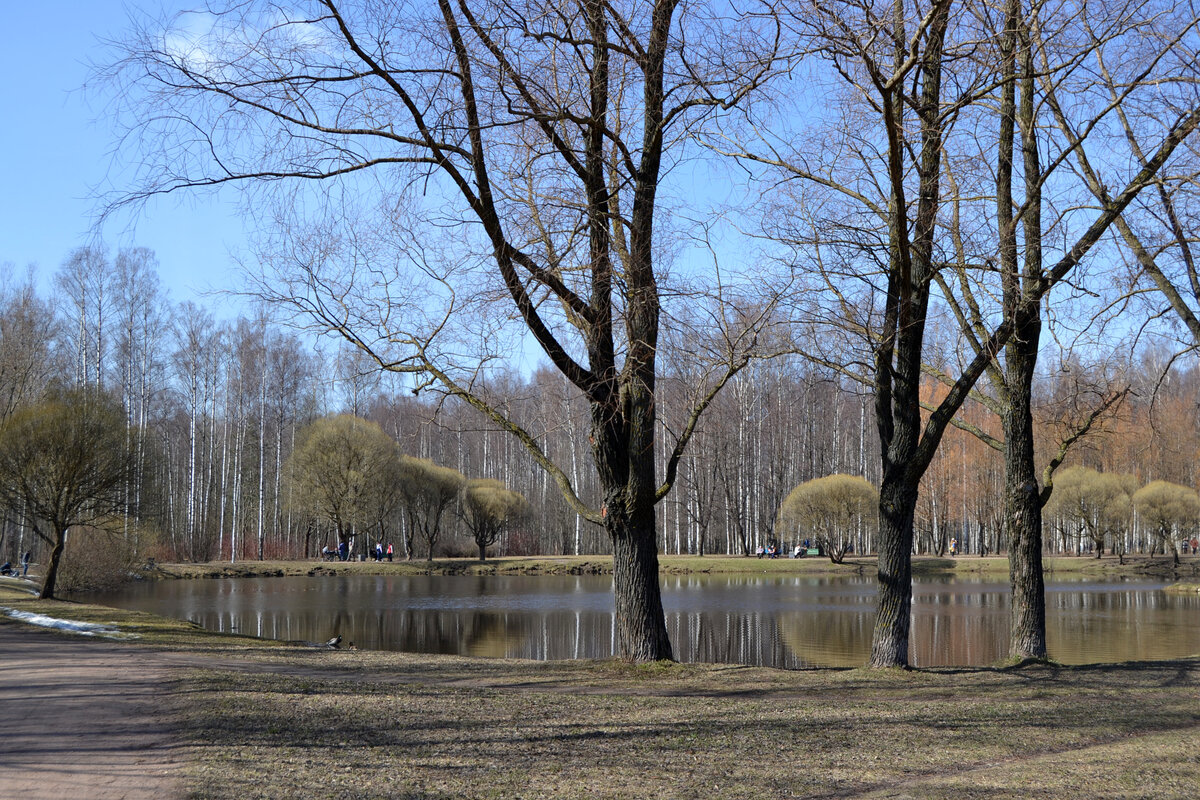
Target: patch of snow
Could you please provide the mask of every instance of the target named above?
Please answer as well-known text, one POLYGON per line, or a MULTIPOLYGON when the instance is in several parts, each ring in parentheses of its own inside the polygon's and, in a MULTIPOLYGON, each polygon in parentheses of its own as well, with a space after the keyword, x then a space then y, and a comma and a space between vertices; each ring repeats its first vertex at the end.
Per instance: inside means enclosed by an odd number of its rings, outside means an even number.
POLYGON ((33 625, 89 636, 101 636, 114 639, 137 638, 136 634, 123 633, 119 629, 98 624, 59 619, 44 615, 21 611, 10 608, 0 607, 0 612, 4 612, 10 618, 33 625))

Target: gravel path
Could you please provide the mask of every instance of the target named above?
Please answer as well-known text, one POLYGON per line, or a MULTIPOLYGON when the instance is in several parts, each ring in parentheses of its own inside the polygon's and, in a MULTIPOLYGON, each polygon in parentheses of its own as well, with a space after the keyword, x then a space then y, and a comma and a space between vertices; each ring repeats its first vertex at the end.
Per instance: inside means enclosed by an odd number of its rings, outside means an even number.
POLYGON ((182 763, 169 703, 173 670, 162 659, 147 651, 66 634, 39 631, 0 621, 0 797, 27 800, 168 800, 184 796, 179 776, 182 763))

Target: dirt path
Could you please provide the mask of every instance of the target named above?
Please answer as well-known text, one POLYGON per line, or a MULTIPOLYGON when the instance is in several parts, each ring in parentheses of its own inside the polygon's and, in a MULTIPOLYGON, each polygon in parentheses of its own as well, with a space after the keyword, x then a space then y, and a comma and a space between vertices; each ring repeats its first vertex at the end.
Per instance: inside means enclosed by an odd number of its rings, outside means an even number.
POLYGON ((0 796, 29 800, 169 800, 183 796, 179 775, 182 763, 168 701, 172 686, 172 670, 152 653, 82 637, 38 631, 0 621, 0 796))

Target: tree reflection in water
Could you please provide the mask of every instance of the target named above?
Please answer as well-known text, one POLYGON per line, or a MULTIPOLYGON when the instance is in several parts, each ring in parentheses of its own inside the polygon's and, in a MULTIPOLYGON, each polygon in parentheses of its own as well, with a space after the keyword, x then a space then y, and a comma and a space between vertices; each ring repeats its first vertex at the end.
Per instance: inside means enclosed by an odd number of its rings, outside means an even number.
MULTIPOLYGON (((87 598, 91 601, 189 619, 209 629, 291 641, 324 641, 337 634, 361 648, 478 656, 540 659, 605 658, 613 654, 615 629, 609 580, 601 576, 326 576, 320 577, 155 582, 135 585, 119 593, 87 598)), ((870 578, 776 578, 736 576, 671 576, 662 582, 669 631, 679 660, 796 668, 861 666, 868 658, 873 625, 874 585, 870 578)), ((1164 594, 1161 583, 1079 583, 1048 585, 1048 634, 1051 657, 1065 664, 1180 658, 1200 652, 1200 596, 1164 594)), ((914 583, 913 632, 910 662, 918 666, 988 665, 1006 656, 1009 606, 1007 584, 957 579, 914 583)))

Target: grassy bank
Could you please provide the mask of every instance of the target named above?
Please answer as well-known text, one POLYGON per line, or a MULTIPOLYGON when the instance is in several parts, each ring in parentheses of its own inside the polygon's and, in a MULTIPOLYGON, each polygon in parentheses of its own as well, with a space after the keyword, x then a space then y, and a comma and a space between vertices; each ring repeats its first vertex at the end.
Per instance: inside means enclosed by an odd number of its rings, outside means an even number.
MULTIPOLYGON (((482 563, 476 559, 445 559, 385 562, 333 562, 319 560, 216 562, 193 564, 161 564, 143 574, 149 579, 292 576, 332 574, 388 575, 397 574, 526 575, 611 574, 612 566, 609 556, 567 556, 559 557, 516 557, 494 558, 482 563)), ((826 575, 873 574, 876 560, 870 557, 848 557, 843 564, 833 564, 828 558, 764 559, 730 556, 666 556, 660 556, 660 572, 665 575, 680 574, 826 575)), ((1046 558, 1044 568, 1049 577, 1083 577, 1144 576, 1169 579, 1200 574, 1200 557, 1189 557, 1177 570, 1169 557, 1126 556, 1122 563, 1117 557, 1107 556, 1100 559, 1089 557, 1066 557, 1046 558)), ((1008 558, 963 556, 958 558, 918 557, 913 560, 914 575, 969 574, 1008 579, 1008 558)))
POLYGON ((127 644, 133 658, 166 650, 185 678, 174 687, 171 703, 186 741, 188 796, 199 800, 234 798, 756 798, 769 797, 1058 798, 1192 798, 1200 785, 1200 660, 1076 667, 1033 666, 1016 669, 947 669, 912 671, 817 670, 793 672, 721 665, 629 664, 615 661, 546 663, 297 648, 202 632, 184 623, 95 606, 41 602, 0 586, 0 605, 118 626, 142 637, 127 644))

